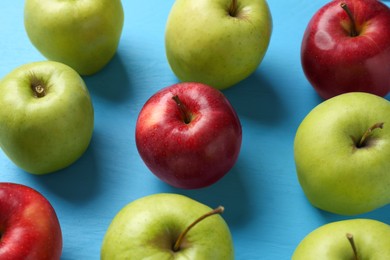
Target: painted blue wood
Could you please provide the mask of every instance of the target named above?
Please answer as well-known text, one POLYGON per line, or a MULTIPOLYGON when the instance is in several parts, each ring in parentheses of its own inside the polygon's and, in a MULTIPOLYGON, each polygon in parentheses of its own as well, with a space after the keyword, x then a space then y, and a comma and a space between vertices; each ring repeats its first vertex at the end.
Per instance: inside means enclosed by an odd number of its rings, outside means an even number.
MULTIPOLYGON (((313 208, 306 199, 297 180, 293 155, 293 141, 297 127, 306 114, 321 101, 304 76, 300 62, 300 46, 303 33, 310 18, 327 1, 268 1, 273 18, 273 32, 270 45, 262 64, 248 79, 223 92, 231 102, 240 117, 243 129, 243 141, 241 153, 235 166, 227 176, 211 187, 191 191, 172 188, 152 175, 143 163, 136 150, 134 136, 136 118, 144 102, 157 90, 178 82, 167 63, 164 47, 164 33, 166 20, 174 0, 145 0, 141 1, 123 1, 125 12, 125 23, 122 38, 116 55, 107 67, 96 75, 84 78, 91 94, 95 109, 95 129, 91 145, 81 159, 67 169, 45 176, 33 176, 19 169, 0 151, 0 181, 16 182, 35 188, 48 198, 56 210, 63 230, 64 243, 62 260, 98 259, 102 240, 109 223, 118 211, 129 202, 146 195, 163 192, 172 192, 186 195, 210 206, 224 205, 226 210, 223 216, 231 229, 234 240, 236 259, 289 259, 296 246, 307 233, 319 226, 332 221, 351 218, 327 213, 313 208)), ((44 59, 30 43, 24 30, 23 21, 23 1, 1 1, 0 32, 0 77, 4 76, 14 68, 25 63, 44 59)), ((359 216, 373 218, 390 224, 390 206, 359 216)))

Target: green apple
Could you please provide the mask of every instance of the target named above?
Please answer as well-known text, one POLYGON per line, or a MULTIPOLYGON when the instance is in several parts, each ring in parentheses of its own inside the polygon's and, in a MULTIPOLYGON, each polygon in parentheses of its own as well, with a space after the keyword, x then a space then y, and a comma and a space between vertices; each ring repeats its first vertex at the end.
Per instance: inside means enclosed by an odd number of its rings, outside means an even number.
POLYGON ((33 45, 48 59, 64 63, 70 66, 82 75, 90 75, 95 73, 102 69, 112 58, 116 52, 122 31, 124 20, 124 11, 120 0, 92 0, 74 1, 52 0, 25 0, 24 19, 25 29, 33 45))
POLYGON ((363 260, 367 259, 374 260, 379 260, 390 259, 390 226, 380 221, 368 219, 351 219, 349 220, 343 220, 326 224, 316 229, 307 235, 299 244, 293 253, 292 260, 333 260, 337 259, 344 260, 363 260))
POLYGON ((52 61, 41 61, 23 65, 15 69, 3 78, 0 82, 0 146, 4 152, 15 164, 29 173, 42 174, 53 172, 66 167, 74 162, 82 155, 89 145, 92 135, 94 124, 94 112, 89 93, 84 82, 77 72, 67 65, 52 61))
POLYGON ((165 43, 167 59, 173 71, 181 81, 201 82, 219 89, 225 89, 248 77, 260 64, 268 48, 272 30, 272 17, 267 2, 262 0, 176 0, 171 10, 166 24, 165 43))
POLYGON ((352 92, 334 97, 323 102, 314 108, 303 120, 297 130, 294 143, 294 153, 297 175, 302 188, 308 199, 313 205, 321 209, 338 214, 347 215, 352 215, 365 213, 386 205, 390 203, 390 102, 382 97, 366 93, 352 92))
POLYGON ((234 254, 232 238, 227 224, 219 214, 224 210, 221 206, 214 210, 207 206, 183 195, 167 193, 158 193, 141 198, 130 203, 118 212, 110 224, 104 238, 101 250, 101 260, 130 259, 147 259, 151 260, 172 259, 204 259, 223 260, 234 259, 234 254))

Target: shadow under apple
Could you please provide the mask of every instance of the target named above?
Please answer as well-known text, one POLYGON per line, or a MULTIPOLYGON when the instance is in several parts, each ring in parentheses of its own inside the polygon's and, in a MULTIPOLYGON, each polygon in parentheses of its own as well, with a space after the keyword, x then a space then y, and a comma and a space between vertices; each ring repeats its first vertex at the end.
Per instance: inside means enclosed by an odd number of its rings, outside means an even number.
POLYGON ((251 222, 251 220, 254 216, 254 209, 250 206, 254 203, 259 203, 257 197, 255 202, 251 201, 252 197, 248 194, 246 186, 244 181, 249 174, 250 173, 245 172, 246 167, 240 167, 241 163, 240 159, 233 168, 221 179, 215 183, 207 187, 198 189, 189 190, 176 188, 165 183, 156 177, 155 181, 158 186, 159 193, 160 192, 181 194, 200 202, 212 208, 216 208, 220 205, 224 206, 225 210, 222 216, 231 228, 245 225, 251 222))
POLYGON ((350 219, 364 218, 377 220, 385 223, 390 224, 390 205, 385 206, 366 213, 362 214, 355 215, 349 216, 340 215, 328 212, 323 210, 317 209, 318 213, 324 221, 325 222, 327 223, 341 220, 350 219))
POLYGON ((109 63, 100 71, 93 75, 89 76, 84 76, 83 78, 92 96, 95 95, 112 102, 122 102, 127 101, 131 93, 130 83, 130 79, 120 53, 117 52, 109 63))
POLYGON ((33 175, 29 174, 29 177, 39 186, 43 186, 48 191, 69 201, 74 204, 83 204, 89 201, 98 194, 99 194, 100 180, 99 168, 96 162, 94 148, 96 147, 94 144, 96 137, 93 136, 90 145, 83 155, 74 163, 66 168, 46 175, 33 175))
POLYGON ((288 116, 288 112, 285 107, 276 90, 277 85, 271 84, 272 80, 265 75, 262 71, 258 70, 246 79, 232 87, 222 91, 240 116, 247 117, 263 124, 272 125, 278 124, 281 121, 288 116))

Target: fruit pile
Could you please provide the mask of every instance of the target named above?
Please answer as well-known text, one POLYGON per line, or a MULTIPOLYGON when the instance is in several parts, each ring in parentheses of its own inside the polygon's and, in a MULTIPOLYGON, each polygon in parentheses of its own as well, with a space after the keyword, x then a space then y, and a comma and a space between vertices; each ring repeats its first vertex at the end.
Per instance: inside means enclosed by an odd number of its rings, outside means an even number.
MULTIPOLYGON (((301 48, 301 63, 304 74, 322 100, 302 121, 296 131, 293 150, 298 182, 311 205, 326 212, 353 218, 325 224, 307 235, 291 254, 292 259, 366 259, 390 259, 390 225, 377 220, 353 217, 387 206, 390 202, 390 103, 385 97, 390 91, 390 8, 378 0, 332 0, 313 15, 304 33, 301 48)), ((241 124, 239 115, 223 92, 248 78, 260 65, 271 43, 272 25, 271 12, 266 1, 216 0, 175 0, 166 23, 165 46, 167 61, 179 81, 152 94, 139 112, 135 125, 134 142, 139 155, 148 170, 164 183, 178 189, 194 190, 214 185, 230 172, 238 160, 245 131, 241 124), (219 15, 210 15, 202 10, 216 9, 218 5, 219 15)), ((94 106, 85 78, 100 73, 112 60, 118 49, 127 11, 120 0, 99 0, 79 2, 25 0, 24 26, 31 43, 47 60, 25 64, 10 71, 0 82, 0 146, 5 155, 20 169, 37 176, 53 175, 77 162, 90 146, 95 127, 94 106)), ((188 196, 172 193, 156 193, 139 198, 125 205, 112 220, 102 240, 100 259, 235 259, 234 239, 222 215, 224 206, 213 209, 188 196)), ((0 259, 60 259, 63 245, 62 229, 54 207, 40 192, 24 184, 2 181, 0 185, 0 259)))

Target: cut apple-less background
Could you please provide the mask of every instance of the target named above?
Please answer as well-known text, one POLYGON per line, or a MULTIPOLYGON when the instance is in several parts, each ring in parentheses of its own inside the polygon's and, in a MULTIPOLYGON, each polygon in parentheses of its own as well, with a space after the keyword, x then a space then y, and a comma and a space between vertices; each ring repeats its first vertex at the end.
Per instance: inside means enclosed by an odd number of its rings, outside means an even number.
MULTIPOLYGON (((310 110, 322 101, 309 84, 303 73, 300 61, 300 47, 303 34, 311 16, 328 1, 268 1, 273 20, 273 31, 269 48, 261 65, 249 78, 223 92, 234 107, 241 121, 243 133, 242 148, 237 162, 231 171, 221 180, 210 187, 196 190, 185 190, 173 188, 156 178, 147 168, 137 152, 134 135, 137 116, 146 100, 157 91, 178 81, 169 67, 165 54, 164 41, 165 24, 172 5, 174 1, 151 0, 147 1, 122 1, 125 13, 125 23, 117 53, 108 66, 94 76, 84 77, 93 101, 95 112, 95 128, 91 143, 85 154, 74 164, 68 168, 45 176, 35 176, 22 171, 0 151, 0 181, 21 183, 36 189, 51 202, 56 211, 62 228, 64 245, 62 259, 98 259, 103 238, 109 224, 120 209, 133 200, 155 193, 170 192, 186 195, 211 207, 222 205, 226 208, 223 216, 230 228, 233 237, 236 259, 289 259, 298 243, 310 232, 320 226, 333 221, 361 217, 370 218, 390 223, 390 210, 388 206, 363 215, 346 217, 320 211, 309 204, 297 180, 293 155, 293 143, 297 127, 310 110)), ((3 14, 0 18, 0 74, 1 78, 20 65, 46 59, 30 44, 23 23, 23 1, 2 1, 0 5, 3 14)))

